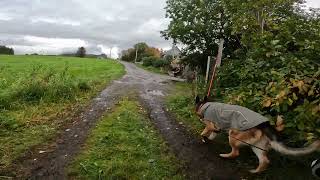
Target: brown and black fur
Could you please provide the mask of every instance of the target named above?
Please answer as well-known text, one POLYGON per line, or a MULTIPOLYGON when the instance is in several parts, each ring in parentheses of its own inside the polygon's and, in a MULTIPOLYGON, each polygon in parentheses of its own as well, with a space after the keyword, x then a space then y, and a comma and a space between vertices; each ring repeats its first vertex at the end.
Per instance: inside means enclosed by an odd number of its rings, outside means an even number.
MULTIPOLYGON (((259 160, 259 166, 254 170, 249 171, 252 173, 258 173, 266 170, 270 162, 267 156, 268 150, 273 149, 283 154, 297 156, 304 155, 320 150, 320 141, 315 142, 309 146, 304 148, 289 148, 277 141, 277 133, 283 130, 284 126, 283 121, 279 120, 274 128, 267 122, 260 125, 254 128, 244 131, 240 131, 236 129, 232 129, 228 130, 229 138, 229 143, 232 149, 230 153, 224 154, 220 154, 221 157, 226 158, 235 158, 239 156, 239 147, 249 144, 253 145, 251 150, 255 153, 259 160)), ((211 137, 215 137, 216 134, 222 130, 218 126, 209 120, 203 119, 202 114, 200 110, 203 105, 209 101, 205 98, 202 102, 198 96, 196 102, 196 112, 200 119, 206 126, 201 135, 205 139, 211 137)))

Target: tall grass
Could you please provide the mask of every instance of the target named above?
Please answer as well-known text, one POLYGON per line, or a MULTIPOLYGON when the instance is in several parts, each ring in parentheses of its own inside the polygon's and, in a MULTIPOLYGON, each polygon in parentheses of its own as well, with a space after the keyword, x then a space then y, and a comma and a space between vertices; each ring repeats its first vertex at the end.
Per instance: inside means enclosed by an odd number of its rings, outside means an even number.
POLYGON ((57 70, 39 65, 34 65, 31 71, 24 76, 22 76, 13 83, 7 83, 7 87, 5 83, 1 83, 2 91, 0 91, 0 109, 5 110, 15 109, 14 108, 22 103, 39 103, 40 101, 47 102, 57 102, 65 100, 74 100, 79 92, 90 90, 90 86, 89 82, 79 79, 74 76, 70 73, 68 65, 65 65, 64 69, 60 70, 57 70))

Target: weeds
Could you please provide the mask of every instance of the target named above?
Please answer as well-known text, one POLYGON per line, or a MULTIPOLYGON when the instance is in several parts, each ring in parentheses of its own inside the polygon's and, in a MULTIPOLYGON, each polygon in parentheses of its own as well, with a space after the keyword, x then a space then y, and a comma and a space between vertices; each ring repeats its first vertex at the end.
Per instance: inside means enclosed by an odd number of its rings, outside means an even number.
POLYGON ((17 80, 17 81, 6 88, 0 95, 0 108, 5 109, 9 109, 13 108, 15 104, 23 102, 26 103, 39 103, 40 101, 49 102, 56 102, 66 100, 74 100, 78 93, 83 91, 87 91, 91 89, 90 84, 86 81, 77 79, 77 78, 70 74, 68 66, 67 66, 61 71, 46 68, 38 65, 34 65, 31 72, 17 80))

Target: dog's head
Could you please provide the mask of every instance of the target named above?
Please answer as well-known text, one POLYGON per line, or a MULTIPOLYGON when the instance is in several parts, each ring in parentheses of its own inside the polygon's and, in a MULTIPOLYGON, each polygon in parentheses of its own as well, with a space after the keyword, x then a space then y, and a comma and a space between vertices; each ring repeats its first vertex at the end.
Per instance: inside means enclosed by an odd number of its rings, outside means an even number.
POLYGON ((214 122, 210 122, 211 123, 207 124, 208 122, 205 122, 204 118, 203 120, 203 115, 201 111, 201 107, 207 103, 208 101, 208 97, 206 96, 202 101, 198 95, 195 100, 195 109, 196 113, 200 119, 200 121, 206 124, 210 129, 207 134, 202 134, 203 137, 209 139, 209 140, 213 140, 221 130, 217 126, 214 122))
POLYGON ((206 95, 202 101, 198 95, 195 100, 195 111, 198 112, 203 105, 208 102, 208 98, 206 95))
POLYGON ((208 102, 208 98, 206 95, 202 101, 198 95, 195 100, 195 111, 197 115, 200 119, 201 122, 203 118, 203 115, 201 111, 201 107, 208 102))

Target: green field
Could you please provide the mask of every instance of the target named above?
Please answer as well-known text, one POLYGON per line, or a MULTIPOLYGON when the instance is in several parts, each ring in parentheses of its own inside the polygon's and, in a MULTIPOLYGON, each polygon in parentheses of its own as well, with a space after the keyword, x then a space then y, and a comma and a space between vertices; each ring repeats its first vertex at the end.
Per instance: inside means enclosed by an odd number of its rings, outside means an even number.
POLYGON ((122 65, 114 61, 108 60, 84 59, 68 57, 50 56, 5 56, 1 55, 0 58, 0 171, 8 167, 14 160, 31 147, 44 142, 53 137, 56 132, 62 125, 66 124, 75 113, 82 108, 87 105, 91 98, 93 97, 110 83, 114 79, 120 78, 125 72, 122 65))
POLYGON ((103 118, 92 132, 87 141, 82 151, 69 168, 69 177, 72 179, 184 179, 179 168, 179 163, 175 157, 170 152, 164 142, 156 131, 147 117, 146 113, 135 100, 124 99, 112 112, 108 112, 105 118, 103 118))

